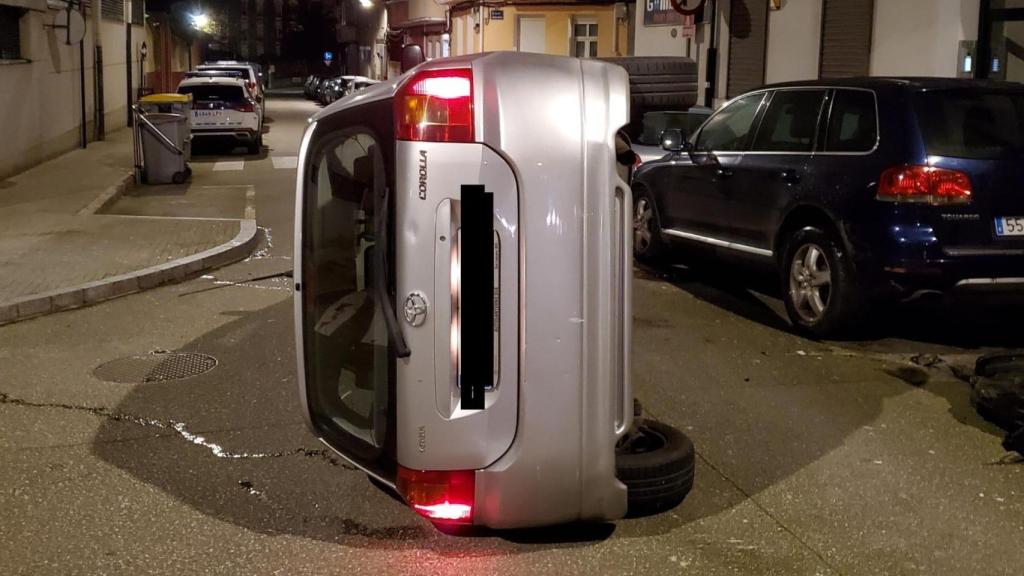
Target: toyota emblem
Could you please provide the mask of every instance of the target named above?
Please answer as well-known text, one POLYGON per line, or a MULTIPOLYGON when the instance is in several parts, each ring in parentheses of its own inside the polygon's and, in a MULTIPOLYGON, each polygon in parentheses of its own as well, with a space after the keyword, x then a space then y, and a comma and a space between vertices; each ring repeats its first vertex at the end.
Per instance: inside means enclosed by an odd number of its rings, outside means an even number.
POLYGON ((426 297, 422 292, 415 291, 406 296, 404 307, 404 316, 407 323, 414 327, 421 326, 426 320, 428 308, 428 303, 426 297))

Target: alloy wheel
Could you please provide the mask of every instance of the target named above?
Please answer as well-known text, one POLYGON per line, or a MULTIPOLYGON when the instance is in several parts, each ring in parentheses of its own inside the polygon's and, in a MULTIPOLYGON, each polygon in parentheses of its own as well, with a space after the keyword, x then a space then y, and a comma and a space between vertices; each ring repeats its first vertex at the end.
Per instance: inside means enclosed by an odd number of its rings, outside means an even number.
POLYGON ((647 198, 641 198, 637 199, 634 215, 634 243, 635 251, 641 254, 645 254, 650 247, 653 235, 651 223, 653 216, 653 210, 647 198))
POLYGON ((789 283, 790 293, 796 313, 805 321, 811 323, 819 321, 824 315, 830 302, 832 291, 832 275, 826 252, 814 242, 801 245, 794 255, 790 269, 789 283))

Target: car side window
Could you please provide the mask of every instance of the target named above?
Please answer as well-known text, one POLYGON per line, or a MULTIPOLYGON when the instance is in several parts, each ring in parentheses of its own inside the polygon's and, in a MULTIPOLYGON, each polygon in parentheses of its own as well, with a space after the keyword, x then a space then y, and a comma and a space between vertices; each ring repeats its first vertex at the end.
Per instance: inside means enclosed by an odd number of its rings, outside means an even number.
POLYGON ((778 152, 812 152, 821 108, 826 91, 819 89, 815 90, 779 90, 774 93, 758 129, 751 151, 778 152))
POLYGON ((874 148, 878 139, 878 125, 874 92, 862 90, 838 90, 834 97, 828 125, 824 151, 835 152, 868 152, 874 148))
POLYGON ((700 152, 715 151, 741 151, 745 149, 748 142, 752 126, 760 104, 764 97, 764 93, 757 93, 744 96, 732 102, 709 119, 699 134, 695 143, 695 149, 700 152))

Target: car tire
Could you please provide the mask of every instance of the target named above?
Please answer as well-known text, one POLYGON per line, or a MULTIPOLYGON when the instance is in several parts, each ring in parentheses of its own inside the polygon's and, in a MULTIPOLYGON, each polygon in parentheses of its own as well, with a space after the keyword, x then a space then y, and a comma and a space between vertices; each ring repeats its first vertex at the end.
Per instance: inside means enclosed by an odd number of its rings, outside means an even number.
POLYGON ((856 322, 860 321, 866 308, 865 290, 858 283, 855 267, 849 254, 836 234, 827 232, 818 227, 808 226, 792 232, 785 245, 780 272, 783 298, 788 315, 795 329, 804 335, 817 339, 849 335, 856 322))
POLYGON ((257 154, 260 152, 261 145, 260 145, 259 141, 250 142, 247 146, 248 153, 252 155, 257 154))
POLYGON ((616 474, 618 479, 626 485, 628 504, 627 515, 634 517, 658 513, 671 509, 683 501, 693 486, 695 470, 695 451, 693 443, 685 434, 669 425, 649 419, 640 419, 634 422, 634 429, 616 449, 616 474))
POLYGON ((642 122, 643 113, 651 111, 679 111, 688 109, 696 104, 698 97, 698 70, 695 62, 691 59, 679 57, 626 57, 624 58, 608 58, 607 61, 623 67, 629 74, 631 123, 642 122))
POLYGON ((637 186, 634 190, 633 233, 633 250, 635 259, 645 264, 656 265, 664 261, 668 248, 662 236, 662 230, 656 205, 650 192, 643 188, 637 186))

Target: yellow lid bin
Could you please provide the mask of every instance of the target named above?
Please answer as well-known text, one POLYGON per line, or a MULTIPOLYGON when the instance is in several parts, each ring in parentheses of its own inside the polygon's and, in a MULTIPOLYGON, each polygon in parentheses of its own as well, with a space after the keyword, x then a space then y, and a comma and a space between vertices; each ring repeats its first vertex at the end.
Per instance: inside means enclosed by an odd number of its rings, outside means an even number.
POLYGON ((170 113, 190 116, 192 96, 190 95, 173 93, 159 93, 145 96, 139 99, 139 107, 146 113, 170 113))
POLYGON ((160 104, 183 103, 188 103, 191 99, 191 95, 180 94, 176 93, 160 93, 156 94, 151 94, 140 98, 140 103, 145 104, 160 104))

